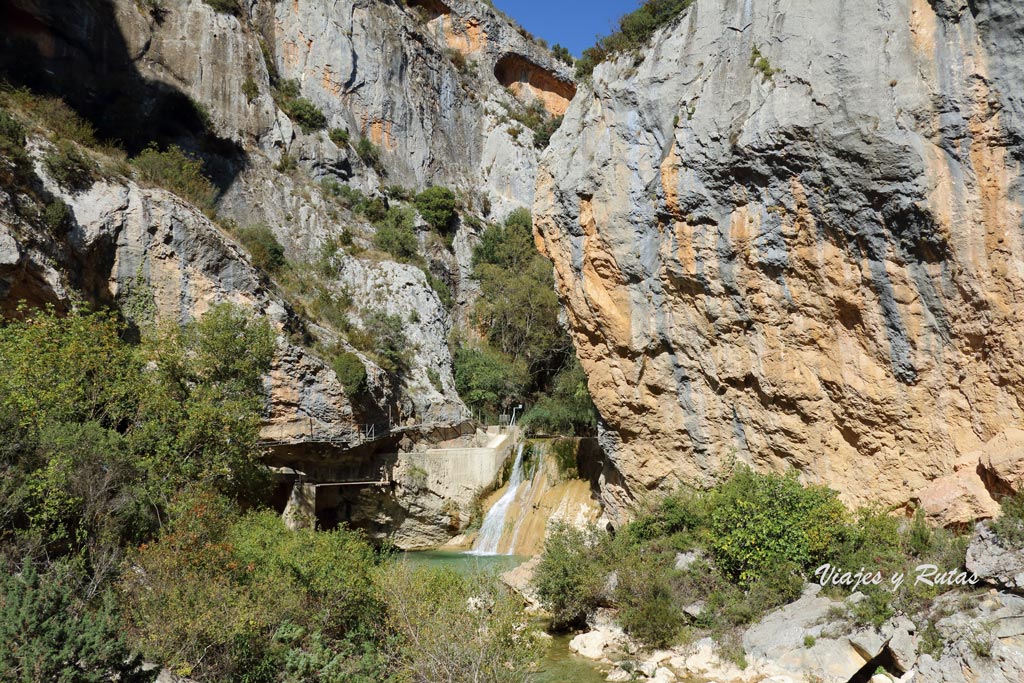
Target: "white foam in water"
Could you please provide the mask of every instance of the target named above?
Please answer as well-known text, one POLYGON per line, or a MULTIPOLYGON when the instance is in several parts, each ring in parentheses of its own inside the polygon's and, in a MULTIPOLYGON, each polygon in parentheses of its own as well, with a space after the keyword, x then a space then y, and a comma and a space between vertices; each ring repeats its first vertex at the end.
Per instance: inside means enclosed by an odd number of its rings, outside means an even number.
POLYGON ((497 555, 498 547, 505 527, 507 513, 524 478, 523 461, 524 444, 520 443, 506 492, 488 512, 482 524, 473 548, 469 553, 475 555, 497 555))

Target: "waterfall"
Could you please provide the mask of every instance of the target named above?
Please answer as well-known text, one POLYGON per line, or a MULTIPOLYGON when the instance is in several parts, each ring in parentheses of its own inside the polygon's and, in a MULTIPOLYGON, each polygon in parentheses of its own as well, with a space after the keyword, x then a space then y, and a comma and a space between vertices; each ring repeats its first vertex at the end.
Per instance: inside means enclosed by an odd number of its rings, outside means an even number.
POLYGON ((505 526, 507 513, 516 496, 518 490, 524 479, 523 456, 524 444, 520 442, 506 491, 488 512, 482 524, 478 535, 470 554, 481 555, 496 555, 505 526))

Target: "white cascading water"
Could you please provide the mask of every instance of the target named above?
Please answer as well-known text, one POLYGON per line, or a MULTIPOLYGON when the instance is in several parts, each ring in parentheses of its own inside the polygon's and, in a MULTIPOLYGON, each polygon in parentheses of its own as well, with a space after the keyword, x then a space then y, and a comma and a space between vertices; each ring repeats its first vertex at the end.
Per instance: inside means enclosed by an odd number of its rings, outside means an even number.
POLYGON ((520 442, 506 491, 488 512, 482 524, 478 535, 470 554, 477 555, 498 555, 498 548, 505 527, 507 512, 515 498, 518 490, 524 479, 523 455, 524 447, 520 442))

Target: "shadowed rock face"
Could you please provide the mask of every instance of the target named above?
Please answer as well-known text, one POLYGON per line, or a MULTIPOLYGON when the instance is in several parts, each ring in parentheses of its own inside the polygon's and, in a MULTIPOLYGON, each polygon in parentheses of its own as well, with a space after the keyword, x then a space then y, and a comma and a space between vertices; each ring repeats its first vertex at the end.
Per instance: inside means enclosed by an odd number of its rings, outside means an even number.
POLYGON ((1024 255, 1020 166, 1024 125, 1024 8, 1009 0, 845 4, 812 10, 781 1, 700 0, 674 25, 657 35, 641 64, 625 59, 598 67, 591 88, 580 89, 541 164, 535 208, 537 244, 554 261, 557 282, 605 429, 603 440, 623 480, 606 490, 607 501, 620 510, 643 491, 686 483, 705 484, 736 459, 767 469, 798 468, 807 480, 834 486, 852 503, 906 504, 935 479, 956 474, 988 496, 974 472, 979 448, 1024 417, 1024 255))

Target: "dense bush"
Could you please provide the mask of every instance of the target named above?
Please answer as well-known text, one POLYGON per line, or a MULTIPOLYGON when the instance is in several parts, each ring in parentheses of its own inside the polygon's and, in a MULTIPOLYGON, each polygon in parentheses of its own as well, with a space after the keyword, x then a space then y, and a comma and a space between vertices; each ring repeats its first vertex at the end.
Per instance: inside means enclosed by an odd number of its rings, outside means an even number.
POLYGON ((396 670, 397 680, 427 683, 438 681, 475 681, 493 683, 527 683, 534 678, 533 665, 539 657, 543 645, 522 608, 521 601, 506 590, 495 576, 480 574, 463 574, 450 570, 432 571, 399 564, 383 577, 382 592, 387 609, 387 624, 395 635, 398 657, 396 670))
POLYGON ((151 145, 131 161, 138 170, 140 177, 143 181, 160 186, 178 195, 205 210, 211 210, 216 198, 216 191, 209 179, 204 175, 202 162, 187 155, 181 148, 173 145, 161 152, 155 145, 151 145))
POLYGON ((126 683, 142 683, 154 680, 158 671, 143 672, 138 658, 130 655, 121 633, 119 620, 109 600, 99 600, 97 606, 89 606, 83 596, 87 593, 84 578, 66 563, 59 563, 43 574, 31 562, 18 570, 0 561, 0 659, 0 679, 8 683, 99 683, 116 680, 126 683))
POLYGON ((742 585, 748 585, 787 564, 794 565, 804 571, 812 570, 829 559, 829 552, 842 541, 847 512, 833 490, 819 486, 803 487, 794 474, 782 477, 757 473, 742 467, 730 480, 709 494, 707 506, 711 509, 709 528, 709 545, 719 567, 742 585))
MULTIPOLYGON (((729 479, 704 492, 680 491, 656 501, 616 535, 584 538, 581 533, 561 528, 550 539, 534 582, 546 605, 564 615, 561 623, 584 620, 607 596, 600 595, 598 577, 617 576, 611 599, 619 609, 619 620, 627 631, 649 646, 662 647, 699 635, 713 635, 725 650, 741 655, 734 638, 742 629, 769 611, 798 598, 805 582, 817 582, 814 571, 826 562, 852 573, 864 568, 889 576, 898 571, 911 578, 917 565, 930 564, 947 569, 963 568, 967 537, 927 526, 922 515, 902 525, 899 519, 878 508, 863 508, 851 514, 838 502, 835 492, 820 486, 801 486, 794 475, 758 474, 740 466, 729 479), (690 566, 675 570, 677 552, 694 552, 690 566), (696 616, 685 616, 682 607, 702 605, 696 616)), ((859 587, 866 599, 850 604, 848 618, 852 623, 876 628, 894 614, 922 615, 947 586, 926 586, 907 579, 897 591, 888 585, 859 587)), ((824 589, 836 597, 848 595, 843 588, 824 589)))
POLYGON ((1001 501, 1002 515, 990 524, 997 535, 1011 546, 1017 548, 1024 546, 1024 493, 1020 493, 1013 496, 1007 496, 1001 501))
POLYGON ((351 532, 289 531, 279 517, 270 511, 239 514, 226 499, 203 493, 187 495, 176 504, 172 519, 155 542, 141 547, 131 560, 141 571, 126 573, 120 587, 129 635, 144 655, 180 674, 207 680, 274 681, 284 662, 311 655, 306 649, 356 638, 362 640, 379 608, 372 579, 376 561, 372 548, 359 536, 351 532))
POLYGON ((570 66, 574 66, 575 60, 568 48, 556 43, 551 48, 552 55, 557 59, 570 66))
POLYGON ((305 98, 294 98, 286 101, 284 109, 290 118, 297 122, 304 132, 309 133, 323 129, 327 123, 326 117, 320 109, 309 100, 305 98))
POLYGON ((581 59, 576 61, 576 73, 578 80, 588 77, 596 66, 613 54, 627 52, 640 48, 646 45, 657 30, 670 23, 694 2, 694 0, 646 0, 639 9, 622 17, 619 21, 618 30, 610 35, 598 39, 596 45, 584 51, 581 59))
POLYGON ((380 150, 369 138, 362 136, 357 143, 356 148, 356 152, 359 157, 367 166, 376 170, 382 173, 382 164, 380 156, 380 150))
POLYGON ((348 130, 341 128, 332 128, 329 132, 329 137, 334 144, 341 148, 347 147, 351 138, 348 130))
POLYGON ((374 243, 377 248, 390 254, 398 261, 405 262, 417 260, 419 251, 419 243, 414 228, 414 217, 410 209, 402 207, 390 207, 383 219, 377 222, 374 243))
POLYGON ((57 198, 47 204, 43 210, 42 218, 43 222, 50 231, 57 236, 61 236, 65 234, 69 228, 72 217, 72 213, 70 207, 63 201, 57 198))
POLYGON ((518 211, 510 215, 503 226, 492 226, 485 232, 473 258, 473 275, 481 284, 481 294, 474 311, 477 322, 487 331, 488 341, 497 349, 516 360, 525 362, 533 375, 549 374, 553 365, 556 369, 563 364, 570 346, 568 338, 559 322, 560 307, 554 287, 552 265, 534 249, 532 239, 532 222, 527 211, 518 211))
POLYGON ((357 395, 366 389, 367 373, 363 363, 356 354, 344 351, 335 355, 332 361, 332 367, 349 396, 357 395))
POLYGON ((586 620, 606 598, 607 570, 603 565, 598 546, 600 538, 595 530, 581 530, 559 522, 551 525, 545 540, 543 555, 534 575, 534 585, 541 601, 546 609, 551 612, 553 628, 560 629, 585 625, 586 620))
POLYGON ((0 109, 0 156, 4 160, 0 168, 0 180, 5 185, 25 184, 33 173, 31 163, 26 150, 25 130, 19 121, 7 112, 0 109))
POLYGON ((455 379, 457 391, 468 407, 495 417, 521 395, 528 378, 528 372, 524 364, 514 361, 498 351, 487 347, 460 347, 454 355, 455 379))
POLYGON ((432 186, 417 195, 414 201, 414 205, 419 213, 432 228, 438 231, 447 231, 456 217, 457 200, 453 191, 445 187, 432 186))
POLYGON ((597 427, 597 413, 588 390, 586 375, 575 356, 571 356, 570 362, 556 375, 548 392, 540 397, 537 401, 523 416, 522 426, 531 431, 552 434, 561 434, 583 436, 592 434, 597 427))
POLYGON ((626 632, 651 647, 666 647, 676 643, 686 622, 682 607, 677 601, 672 579, 673 572, 671 564, 661 557, 650 553, 642 555, 633 555, 625 559, 618 566, 615 600, 620 609, 619 620, 626 632))
POLYGON ((280 243, 271 229, 264 225, 257 225, 238 230, 238 237, 243 246, 249 251, 255 266, 271 274, 281 269, 286 263, 284 247, 280 243))

